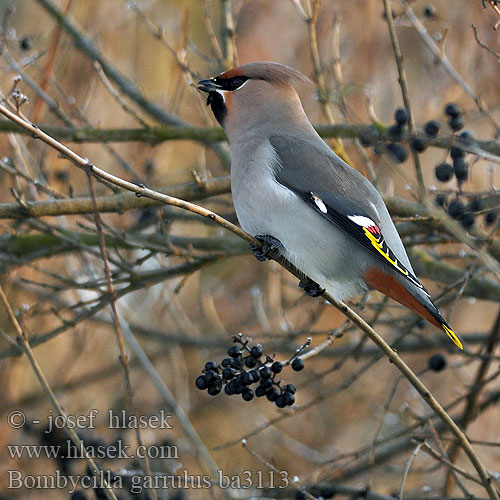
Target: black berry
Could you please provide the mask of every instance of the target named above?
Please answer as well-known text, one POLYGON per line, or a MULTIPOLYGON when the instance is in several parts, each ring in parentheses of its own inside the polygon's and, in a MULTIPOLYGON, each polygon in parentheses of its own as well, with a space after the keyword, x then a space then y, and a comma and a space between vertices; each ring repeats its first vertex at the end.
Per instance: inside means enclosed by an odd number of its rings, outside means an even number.
POLYGON ((428 5, 423 8, 423 14, 427 19, 431 19, 435 17, 436 17, 437 13, 436 9, 434 5, 428 5))
POLYGON ((237 346, 232 346, 228 351, 228 355, 232 358, 236 358, 240 356, 241 354, 241 349, 237 346))
POLYGON ((461 111, 458 105, 454 103, 449 103, 445 106, 444 110, 445 114, 452 118, 453 118, 457 117, 461 115, 461 111))
POLYGON ((296 371, 300 371, 304 368, 305 364, 303 360, 299 358, 295 358, 292 363, 291 365, 293 370, 296 371))
POLYGON ((468 209, 473 212, 477 212, 483 209, 483 202, 481 198, 474 198, 469 202, 468 207, 468 209))
POLYGON ((450 128, 454 131, 458 131, 462 129, 463 128, 465 124, 464 120, 462 116, 457 116, 452 118, 448 121, 450 128))
POLYGON ((251 356, 245 358, 245 366, 249 367, 247 368, 252 368, 256 366, 257 364, 257 359, 251 356))
POLYGON ((230 380, 235 377, 234 376, 235 374, 233 369, 229 368, 224 368, 224 369, 222 372, 222 376, 224 380, 230 380))
POLYGON ((290 394, 295 394, 296 390, 296 387, 292 384, 288 384, 284 387, 284 391, 287 392, 292 393, 290 394))
POLYGON ((232 392, 232 393, 237 394, 241 394, 243 391, 244 387, 239 378, 234 377, 228 384, 227 384, 232 392))
POLYGON ((261 386, 257 387, 255 394, 257 397, 261 397, 265 395, 266 395, 267 389, 261 386))
POLYGON ((246 386, 250 385, 253 382, 251 377, 249 373, 247 372, 245 372, 240 375, 240 380, 243 385, 246 386))
POLYGON ((439 206, 444 207, 444 206, 446 203, 447 199, 446 195, 442 194, 437 194, 435 198, 435 202, 437 206, 439 206))
POLYGON ((212 370, 216 371, 218 370, 218 366, 216 362, 214 361, 208 361, 205 365, 205 370, 207 371, 212 370))
POLYGON ((272 376, 272 372, 270 368, 266 366, 264 366, 258 371, 260 371, 260 375, 262 380, 268 379, 272 376))
POLYGON ((428 136, 433 137, 437 136, 440 130, 440 124, 435 120, 431 120, 426 123, 424 127, 424 131, 428 136))
POLYGON ((420 153, 426 150, 427 146, 425 143, 425 141, 419 138, 415 138, 411 141, 410 145, 413 151, 420 153))
POLYGON ((459 134, 458 138, 462 143, 466 145, 470 145, 474 143, 474 137, 471 131, 467 130, 465 130, 459 134))
POLYGON ((449 203, 448 208, 448 213, 452 218, 457 219, 461 217, 463 215, 464 211, 464 207, 463 203, 459 200, 458 199, 454 199, 449 203))
POLYGON ((206 381, 210 384, 215 381, 219 378, 217 373, 213 370, 208 370, 210 371, 206 372, 205 377, 206 381))
POLYGON ((272 379, 268 378, 264 380, 261 380, 260 386, 267 390, 268 389, 270 389, 273 385, 272 379))
POLYGON ((497 214, 494 212, 490 212, 485 215, 485 222, 487 226, 489 226, 493 224, 496 220, 497 218, 497 214))
POLYGON ((467 180, 468 176, 468 168, 467 164, 463 158, 457 158, 453 160, 453 169, 456 177, 458 181, 462 182, 467 180))
POLYGON ((242 398, 246 401, 250 401, 253 399, 254 395, 254 391, 251 389, 247 387, 243 390, 242 394, 242 398))
POLYGON ((209 395, 214 396, 220 393, 222 389, 222 385, 219 381, 219 383, 212 385, 208 388, 208 391, 207 391, 209 395))
POLYGON ((461 148, 457 147, 452 147, 450 150, 450 154, 452 158, 452 159, 463 158, 464 156, 464 152, 461 148))
POLYGON ((222 360, 221 365, 224 367, 232 367, 233 363, 233 362, 232 358, 226 358, 222 360))
POLYGON ((252 383, 255 382, 259 381, 261 377, 260 373, 258 369, 254 369, 249 372, 249 374, 252 380, 252 383))
POLYGON ((285 406, 292 406, 295 402, 295 398, 293 394, 289 392, 284 392, 281 397, 282 397, 285 404, 285 406))
POLYGON ((401 125, 399 124, 395 124, 391 126, 390 126, 388 130, 388 132, 391 138, 395 139, 399 139, 402 137, 403 133, 403 129, 401 125))
POLYGON ((276 399, 280 396, 280 392, 275 386, 267 391, 266 396, 269 401, 276 401, 276 399))
POLYGON ((19 40, 19 48, 24 51, 27 51, 31 49, 32 47, 32 42, 30 38, 28 37, 24 37, 19 40))
POLYGON ((278 361, 277 361, 273 363, 271 367, 272 372, 276 374, 280 373, 282 371, 283 367, 282 363, 278 361))
POLYGON ((400 144, 394 143, 389 143, 387 147, 391 157, 391 159, 397 163, 401 163, 405 162, 409 155, 408 151, 406 147, 400 144))
POLYGON ((437 372, 441 371, 445 368, 447 364, 446 359, 442 354, 434 354, 429 360, 428 365, 430 369, 437 372))
POLYGON ((466 229, 468 229, 473 226, 475 222, 475 218, 474 214, 470 212, 465 212, 460 219, 460 222, 462 226, 466 229))
POLYGON ((409 122, 409 117, 407 112, 405 108, 397 108, 394 114, 395 121, 400 125, 404 125, 409 122))
POLYGON ((283 395, 279 396, 278 396, 275 401, 278 408, 284 408, 286 405, 285 399, 284 399, 283 395))
POLYGON ((379 133, 377 129, 375 127, 371 126, 362 131, 359 136, 359 139, 362 146, 367 147, 372 146, 376 144, 379 137, 379 133))
POLYGON ((196 380, 195 383, 196 387, 201 390, 204 390, 208 388, 208 383, 204 375, 200 375, 196 380))
POLYGON ((256 359, 260 359, 263 353, 263 350, 262 345, 258 344, 258 345, 252 347, 251 350, 251 356, 255 358, 256 359))
POLYGON ((452 165, 448 163, 442 163, 438 165, 437 165, 435 169, 435 175, 438 180, 442 182, 448 182, 453 176, 454 170, 452 165))

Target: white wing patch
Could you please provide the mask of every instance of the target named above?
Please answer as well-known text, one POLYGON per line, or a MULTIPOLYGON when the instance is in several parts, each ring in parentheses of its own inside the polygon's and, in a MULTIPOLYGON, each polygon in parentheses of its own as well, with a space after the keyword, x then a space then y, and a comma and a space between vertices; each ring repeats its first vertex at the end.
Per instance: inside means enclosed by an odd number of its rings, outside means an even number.
POLYGON ((355 223, 363 227, 367 227, 376 226, 375 222, 373 221, 369 218, 364 216, 354 215, 349 215, 348 218, 355 223))
POLYGON ((311 193, 311 194, 316 205, 320 210, 321 212, 326 214, 328 211, 326 206, 322 200, 318 196, 313 193, 311 193))

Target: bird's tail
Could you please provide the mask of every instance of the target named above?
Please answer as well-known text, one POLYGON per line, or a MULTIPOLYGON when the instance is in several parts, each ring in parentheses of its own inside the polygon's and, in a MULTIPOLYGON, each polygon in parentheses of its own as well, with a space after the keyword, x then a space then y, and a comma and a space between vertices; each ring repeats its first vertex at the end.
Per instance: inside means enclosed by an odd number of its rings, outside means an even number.
POLYGON ((456 345, 463 350, 463 345, 453 330, 444 319, 437 308, 424 290, 393 274, 387 273, 375 268, 366 272, 364 276, 365 282, 371 287, 380 291, 412 310, 420 316, 439 328, 442 328, 456 345))
POLYGON ((461 349, 463 349, 463 345, 459 338, 458 337, 448 324, 444 321, 441 324, 441 326, 455 344, 461 349))

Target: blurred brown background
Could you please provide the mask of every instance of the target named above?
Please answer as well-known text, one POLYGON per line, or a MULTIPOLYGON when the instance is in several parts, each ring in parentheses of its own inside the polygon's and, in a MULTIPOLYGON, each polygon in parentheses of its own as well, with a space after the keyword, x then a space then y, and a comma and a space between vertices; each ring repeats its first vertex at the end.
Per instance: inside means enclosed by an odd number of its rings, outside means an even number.
MULTIPOLYGON (((240 332, 263 344, 266 352, 284 361, 311 335, 314 348, 325 340, 327 333, 343 324, 343 317, 331 307, 302 295, 294 278, 274 263, 259 264, 242 244, 216 225, 182 217, 182 211, 156 208, 103 215, 105 233, 129 244, 128 248, 110 247, 114 273, 122 285, 132 283, 133 272, 158 271, 205 256, 215 259, 186 274, 149 285, 146 281, 119 299, 118 308, 123 324, 131 327, 179 406, 183 408, 219 468, 228 476, 269 470, 265 461, 299 479, 297 486, 333 483, 352 487, 351 497, 368 486, 380 495, 398 492, 405 466, 415 445, 409 440, 415 431, 429 435, 433 429, 426 423, 389 442, 385 459, 381 444, 375 448, 372 467, 365 465, 375 435, 386 436, 429 415, 429 408, 405 380, 400 380, 388 410, 384 409, 399 374, 368 341, 356 356, 351 353, 363 335, 354 327, 297 373, 285 369, 283 379, 298 386, 295 409, 279 410, 264 398, 250 402, 221 394, 213 398, 195 389, 194 381, 209 358, 220 362, 231 343, 231 335, 240 332), (168 235, 229 240, 230 254, 210 249, 204 251, 187 243, 167 246, 168 235), (216 449, 283 415, 287 416, 247 439, 250 454, 240 443, 216 449)), ((151 101, 192 127, 211 127, 217 125, 191 81, 220 73, 224 68, 207 30, 207 18, 224 50, 222 2, 194 0, 78 1, 61 0, 53 3, 95 44, 107 60, 151 101), (186 63, 192 74, 179 66, 186 63)), ((3 19, 2 92, 8 95, 20 67, 49 94, 74 127, 105 129, 141 128, 142 124, 121 106, 104 84, 91 58, 75 46, 71 37, 37 0, 0 1, 3 19)), ((32 251, 16 255, 8 244, 12 235, 64 235, 67 241, 82 233, 96 235, 92 215, 2 221, 2 284, 29 337, 48 333, 87 308, 81 303, 101 298, 107 293, 98 245, 79 241, 74 249, 37 256, 38 239, 32 251)), ((379 0, 322 0, 316 25, 319 53, 335 123, 344 123, 334 72, 337 29, 345 99, 350 123, 370 123, 369 102, 379 122, 390 124, 402 99, 383 3, 379 0)), ((85 415, 98 408, 97 429, 84 431, 85 438, 109 444, 120 438, 135 448, 135 432, 107 429, 106 411, 127 408, 115 334, 111 325, 108 305, 33 350, 45 375, 68 414, 85 415)), ((46 458, 11 458, 7 444, 58 444, 63 438, 42 435, 50 406, 25 356, 12 355, 10 343, 0 337, 0 489, 2 498, 68 498, 67 489, 9 488, 9 470, 19 470, 25 475, 53 475, 64 466, 73 474, 85 473, 83 460, 66 463, 46 458), (43 422, 16 430, 7 424, 7 415, 14 409, 43 422)), ((499 32, 491 29, 500 19, 491 6, 464 0, 412 2, 410 6, 461 76, 499 120, 499 60, 477 44, 470 24, 476 25, 481 42, 499 52, 499 32)), ((433 353, 445 352, 449 368, 439 373, 426 371, 420 377, 444 406, 469 391, 481 362, 480 347, 490 333, 498 308, 494 300, 478 300, 457 294, 445 309, 458 334, 472 338, 464 356, 435 328, 418 324, 401 353, 416 373, 422 371, 433 353)), ((189 139, 152 144, 134 142, 67 144, 105 170, 154 188, 192 182, 194 169, 202 179, 229 173, 211 147, 189 139)), ((237 0, 229 3, 233 11, 238 62, 266 60, 284 63, 314 77, 308 24, 300 16, 309 6, 299 0, 237 0)), ((463 108, 466 125, 478 139, 493 140, 496 132, 462 87, 446 73, 407 17, 400 2, 392 2, 414 117, 419 128, 430 118, 446 123, 441 109, 452 100, 463 108)), ((53 150, 28 137, 5 132, 0 135, 1 161, 54 189, 60 197, 89 197, 85 174, 53 150)), ((170 473, 209 474, 208 468, 177 419, 172 419, 173 429, 144 429, 142 438, 147 446, 168 443, 177 447, 179 459, 152 460, 153 471, 170 473)), ((413 462, 405 487, 405 497, 442 497, 447 469, 421 451, 413 462)), ((367 149, 382 193, 415 200, 415 176, 411 159, 399 166, 367 149)), ((151 415, 168 408, 135 356, 131 353, 131 382, 138 415, 151 415)), ((489 402, 467 429, 470 439, 500 442, 498 404, 487 399, 500 388, 494 379, 483 391, 479 402, 489 402)), ((464 186, 465 193, 489 194, 498 183, 497 164, 471 157, 470 179, 464 186)), ((27 201, 45 201, 57 195, 35 190, 32 183, 2 167, 1 202, 14 203, 11 187, 27 201)), ((376 328, 391 342, 415 322, 415 317, 390 301, 382 312, 376 328)), ((17 87, 30 98, 21 111, 41 125, 70 128, 37 99, 37 92, 22 80, 17 87)), ((468 246, 457 244, 424 247, 431 255, 467 270, 474 264, 475 254, 468 246)), ((431 148, 421 156, 427 188, 455 192, 456 182, 438 186, 433 167, 446 156, 446 149, 431 148)), ((307 113, 315 124, 327 123, 313 86, 299 89, 307 113)), ((224 491, 196 489, 159 491, 160 498, 222 498, 224 491)), ((499 472, 500 446, 475 446, 488 469, 499 472)), ((237 498, 295 498, 291 491, 242 490, 237 498)), ((229 193, 199 203, 234 218, 229 193)), ((364 302, 353 301, 365 318, 372 319, 383 297, 373 292, 364 302)), ((355 167, 366 174, 367 165, 350 139, 343 142, 355 167)), ((116 471, 141 467, 130 460, 101 460, 102 467, 116 471)), ((125 95, 125 100, 149 126, 158 123, 125 95)), ((1 307, 0 329, 13 336, 13 328, 1 307)), ((465 479, 470 493, 486 497, 482 487, 465 479)), ((433 295, 444 288, 439 282, 424 280, 433 295)), ((94 182, 98 196, 113 194, 107 186, 94 182)), ((498 277, 480 267, 473 270, 498 283, 498 277)), ((467 459, 460 455, 458 465, 475 474, 467 459)), ((463 400, 450 413, 459 419, 464 409, 463 400)), ((451 435, 438 427, 445 449, 451 435)), ((462 494, 456 484, 445 496, 462 494)), ((87 499, 103 493, 87 490, 87 499)), ((494 373, 496 357, 487 375, 494 373)))

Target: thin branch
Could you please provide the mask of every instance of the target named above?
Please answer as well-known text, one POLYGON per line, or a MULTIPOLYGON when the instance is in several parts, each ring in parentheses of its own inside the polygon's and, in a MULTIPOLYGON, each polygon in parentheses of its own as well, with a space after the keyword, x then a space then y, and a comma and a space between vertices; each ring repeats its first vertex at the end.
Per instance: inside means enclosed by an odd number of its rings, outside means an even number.
POLYGON ((436 58, 439 60, 445 70, 463 89, 473 100, 480 111, 487 118, 494 128, 497 135, 500 135, 500 128, 496 121, 483 101, 472 89, 460 75, 446 56, 428 33, 425 27, 418 17, 416 16, 411 8, 405 0, 399 0, 405 11, 405 13, 415 28, 436 58))
MULTIPOLYGON (((399 76, 398 80, 400 85, 404 105, 410 121, 408 122, 410 134, 414 136, 416 132, 414 118, 411 109, 407 81, 403 63, 403 59, 400 48, 393 17, 392 10, 390 4, 390 0, 383 0, 385 12, 395 59, 399 76)), ((412 147, 411 149, 415 167, 420 199, 424 200, 426 196, 426 190, 423 178, 423 174, 421 166, 419 154, 412 147)))
MULTIPOLYGON (((116 306, 117 298, 111 275, 111 271, 108 256, 108 252, 102 226, 102 222, 100 214, 97 208, 93 179, 89 171, 87 173, 87 182, 94 210, 94 216, 104 268, 110 300, 110 305, 112 313, 113 323, 119 349, 119 359, 123 369, 123 375, 126 397, 129 409, 131 415, 137 416, 138 414, 134 401, 131 381, 130 377, 129 358, 126 352, 123 333, 120 322, 116 306)), ((142 459, 144 472, 147 476, 151 476, 151 469, 147 453, 142 459)), ((144 449, 144 443, 141 430, 138 425, 135 429, 136 438, 139 448, 144 449)), ((158 495, 156 489, 152 488, 151 493, 153 500, 158 500, 158 495)))
POLYGON ((471 24, 476 41, 481 47, 493 55, 497 60, 497 62, 500 62, 500 53, 495 52, 495 51, 482 42, 479 38, 478 31, 475 25, 471 24))
MULTIPOLYGON (((98 466, 93 459, 91 455, 86 449, 84 444, 80 439, 74 429, 68 425, 68 416, 50 386, 37 361, 31 348, 27 334, 21 327, 4 292, 2 285, 0 283, 0 299, 16 332, 17 340, 26 354, 35 374, 57 415, 60 416, 65 424, 64 429, 73 443, 77 446, 77 449, 81 451, 93 474, 97 475, 99 470, 98 466)), ((102 477, 104 493, 109 500, 117 500, 115 494, 105 478, 106 477, 102 477)))

